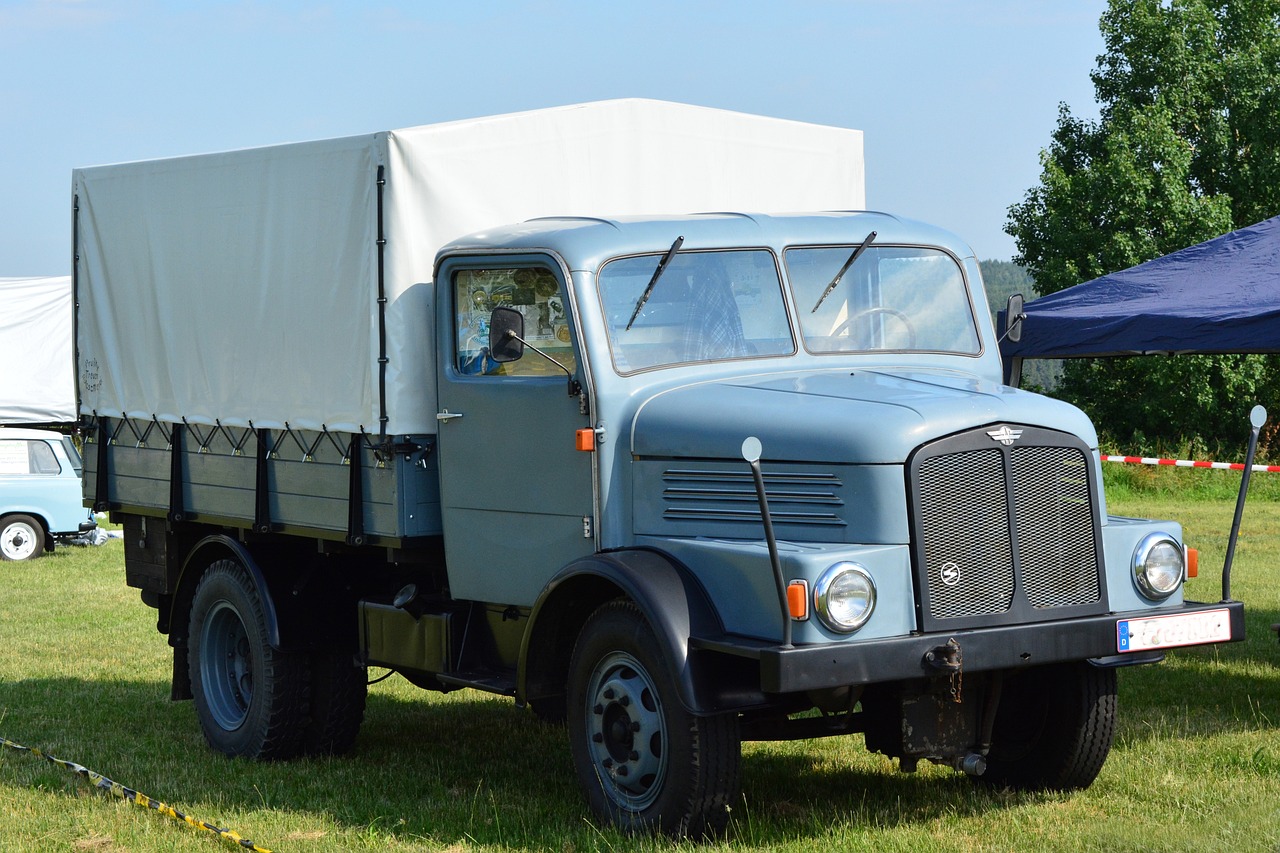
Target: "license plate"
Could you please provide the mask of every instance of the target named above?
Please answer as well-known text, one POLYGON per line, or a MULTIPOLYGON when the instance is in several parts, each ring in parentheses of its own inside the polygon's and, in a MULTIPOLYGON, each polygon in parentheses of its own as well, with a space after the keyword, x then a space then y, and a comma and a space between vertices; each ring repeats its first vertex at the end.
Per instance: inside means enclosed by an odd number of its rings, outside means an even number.
POLYGON ((1194 613, 1121 620, 1117 621, 1117 648, 1120 653, 1230 641, 1231 633, 1229 610, 1222 609, 1194 613))

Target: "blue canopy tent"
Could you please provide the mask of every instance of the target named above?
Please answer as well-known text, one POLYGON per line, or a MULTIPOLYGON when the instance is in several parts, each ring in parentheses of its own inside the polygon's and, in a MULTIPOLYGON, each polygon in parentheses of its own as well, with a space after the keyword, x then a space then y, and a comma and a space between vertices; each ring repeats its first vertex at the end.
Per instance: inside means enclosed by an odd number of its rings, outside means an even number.
MULTIPOLYGON (((1280 215, 1154 260, 1071 287, 1024 304, 1025 318, 1018 342, 1007 337, 1000 343, 1007 383, 1018 384, 1022 358, 1059 358, 1148 354, 1280 352, 1280 215)), ((1008 328, 1004 310, 999 321, 1001 329, 1008 328)))

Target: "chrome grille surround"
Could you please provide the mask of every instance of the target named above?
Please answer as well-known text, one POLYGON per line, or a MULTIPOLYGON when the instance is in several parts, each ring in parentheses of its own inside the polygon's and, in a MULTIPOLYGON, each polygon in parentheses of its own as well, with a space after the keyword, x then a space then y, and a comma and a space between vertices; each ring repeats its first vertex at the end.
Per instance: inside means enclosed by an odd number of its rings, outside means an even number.
POLYGON ((999 424, 951 436, 918 449, 908 464, 908 489, 911 499, 913 545, 922 628, 927 631, 1046 620, 1105 611, 1100 523, 1089 448, 1070 434, 1026 426, 999 424))

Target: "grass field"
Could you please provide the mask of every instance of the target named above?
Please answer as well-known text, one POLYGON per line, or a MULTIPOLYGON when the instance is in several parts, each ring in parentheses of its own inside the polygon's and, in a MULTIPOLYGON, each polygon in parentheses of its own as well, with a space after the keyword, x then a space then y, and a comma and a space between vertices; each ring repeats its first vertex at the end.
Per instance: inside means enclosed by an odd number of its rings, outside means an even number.
MULTIPOLYGON (((923 764, 916 775, 899 774, 890 760, 865 752, 861 737, 744 746, 743 795, 727 839, 707 846, 627 838, 593 825, 575 784, 563 730, 542 724, 507 701, 468 691, 443 696, 418 691, 396 676, 372 687, 364 726, 353 755, 266 765, 214 755, 203 743, 191 704, 169 702, 170 650, 154 628, 154 615, 124 583, 121 542, 90 549, 64 548, 28 564, 0 563, 0 735, 76 762, 205 821, 226 827, 274 851, 365 850, 734 850, 1093 850, 1280 851, 1280 646, 1268 625, 1280 620, 1280 505, 1269 482, 1247 510, 1234 573, 1233 595, 1247 603, 1249 639, 1243 644, 1171 653, 1165 664, 1120 672, 1120 734, 1098 782, 1078 794, 1028 795, 985 791, 949 770, 923 764)), ((237 849, 234 844, 93 789, 84 779, 31 755, 0 748, 0 850, 152 851, 237 849)), ((1119 514, 1178 518, 1201 553, 1201 577, 1188 586, 1189 598, 1218 600, 1220 570, 1234 506, 1226 476, 1221 489, 1179 488, 1177 477, 1219 472, 1164 472, 1136 476, 1108 472, 1110 511, 1119 514)))

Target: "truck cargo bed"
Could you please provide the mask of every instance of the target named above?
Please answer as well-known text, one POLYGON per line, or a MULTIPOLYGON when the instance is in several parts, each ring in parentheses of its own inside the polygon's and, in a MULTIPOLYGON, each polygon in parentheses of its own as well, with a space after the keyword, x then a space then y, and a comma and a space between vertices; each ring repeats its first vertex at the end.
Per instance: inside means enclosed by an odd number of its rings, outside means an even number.
POLYGON ((268 532, 289 532, 335 540, 400 547, 441 533, 438 475, 431 437, 403 437, 388 446, 374 446, 370 436, 330 432, 213 427, 124 419, 98 418, 85 443, 85 493, 97 511, 110 510, 268 532))

